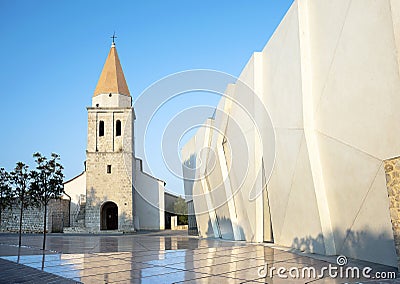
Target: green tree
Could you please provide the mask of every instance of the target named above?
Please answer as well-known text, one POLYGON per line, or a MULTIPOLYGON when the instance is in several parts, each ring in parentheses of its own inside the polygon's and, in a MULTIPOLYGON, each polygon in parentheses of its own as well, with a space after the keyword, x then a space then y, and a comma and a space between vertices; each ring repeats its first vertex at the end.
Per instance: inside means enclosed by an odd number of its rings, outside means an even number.
POLYGON ((2 216, 3 211, 12 206, 13 196, 12 188, 10 184, 10 176, 4 168, 0 168, 0 226, 1 228, 2 216))
POLYGON ((23 214, 24 208, 26 208, 32 204, 32 201, 29 196, 27 192, 29 188, 31 181, 31 174, 28 166, 22 162, 17 162, 15 169, 10 173, 10 178, 11 182, 14 186, 13 191, 15 196, 19 202, 20 206, 19 234, 19 246, 21 246, 22 234, 22 230, 23 214))
POLYGON ((182 197, 178 197, 174 204, 174 214, 175 212, 178 216, 178 224, 180 225, 184 225, 188 224, 188 212, 187 205, 185 201, 182 197))
POLYGON ((59 162, 61 157, 57 154, 53 153, 52 152, 50 160, 43 156, 39 153, 34 153, 33 156, 35 160, 36 164, 36 169, 32 171, 31 176, 33 181, 32 181, 30 189, 32 197, 35 201, 37 203, 44 207, 43 226, 43 244, 42 249, 45 250, 46 241, 47 213, 48 205, 51 199, 55 199, 60 197, 63 191, 63 180, 64 176, 62 171, 63 167, 59 162))

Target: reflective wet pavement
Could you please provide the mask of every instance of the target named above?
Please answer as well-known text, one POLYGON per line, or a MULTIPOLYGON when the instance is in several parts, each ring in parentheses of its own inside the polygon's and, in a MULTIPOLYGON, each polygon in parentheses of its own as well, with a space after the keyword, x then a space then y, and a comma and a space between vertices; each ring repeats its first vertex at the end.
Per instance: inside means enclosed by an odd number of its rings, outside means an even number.
MULTIPOLYGON (((337 266, 336 257, 313 256, 297 253, 263 244, 253 244, 212 239, 200 239, 188 236, 185 232, 164 231, 143 233, 131 235, 73 235, 49 234, 45 254, 40 251, 42 235, 23 235, 23 247, 19 250, 16 245, 19 237, 15 234, 0 234, 0 283, 71 283, 75 282, 92 283, 251 283, 333 283, 371 281, 362 276, 362 268, 368 266, 374 270, 367 275, 373 277, 379 271, 387 274, 397 270, 393 268, 349 259, 346 266, 337 266), (361 277, 346 278, 345 267, 357 267, 361 277), (337 273, 342 269, 342 277, 331 278, 328 273, 329 266, 338 268, 337 273), (312 268, 315 274, 308 272, 312 268)), ((387 280, 383 283, 400 283, 395 280, 387 280)))

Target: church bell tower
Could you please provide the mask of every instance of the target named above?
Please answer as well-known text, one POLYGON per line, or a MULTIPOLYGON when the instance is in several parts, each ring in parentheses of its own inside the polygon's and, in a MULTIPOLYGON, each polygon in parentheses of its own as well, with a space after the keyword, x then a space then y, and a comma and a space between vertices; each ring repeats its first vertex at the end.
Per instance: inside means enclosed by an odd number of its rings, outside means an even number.
POLYGON ((109 230, 133 231, 134 206, 133 202, 134 162, 134 125, 135 115, 130 94, 119 59, 113 37, 113 42, 99 79, 92 98, 92 106, 87 108, 88 114, 88 131, 86 157, 86 204, 85 225, 90 231, 109 230))

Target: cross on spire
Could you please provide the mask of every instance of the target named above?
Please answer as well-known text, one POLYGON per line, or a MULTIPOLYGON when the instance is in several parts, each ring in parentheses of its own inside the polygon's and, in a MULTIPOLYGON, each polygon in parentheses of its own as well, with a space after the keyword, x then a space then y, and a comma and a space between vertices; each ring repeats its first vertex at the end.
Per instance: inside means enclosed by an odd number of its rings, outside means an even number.
POLYGON ((116 34, 115 36, 115 30, 112 37, 109 38, 112 38, 112 44, 115 44, 115 38, 117 38, 116 34))

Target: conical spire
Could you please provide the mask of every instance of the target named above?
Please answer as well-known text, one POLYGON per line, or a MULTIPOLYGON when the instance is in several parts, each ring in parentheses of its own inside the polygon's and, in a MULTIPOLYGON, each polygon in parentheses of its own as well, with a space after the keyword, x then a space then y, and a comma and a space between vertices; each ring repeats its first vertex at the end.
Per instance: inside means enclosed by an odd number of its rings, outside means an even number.
POLYGON ((108 93, 125 95, 130 97, 130 93, 125 79, 117 52, 114 41, 113 42, 109 53, 105 63, 98 82, 93 96, 96 96, 102 94, 108 94, 108 93))

